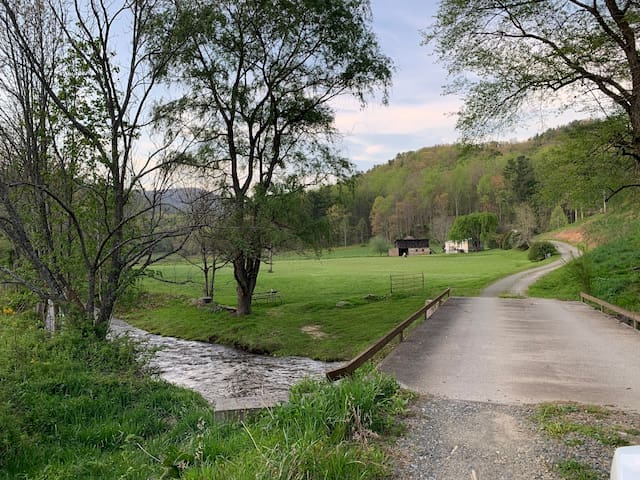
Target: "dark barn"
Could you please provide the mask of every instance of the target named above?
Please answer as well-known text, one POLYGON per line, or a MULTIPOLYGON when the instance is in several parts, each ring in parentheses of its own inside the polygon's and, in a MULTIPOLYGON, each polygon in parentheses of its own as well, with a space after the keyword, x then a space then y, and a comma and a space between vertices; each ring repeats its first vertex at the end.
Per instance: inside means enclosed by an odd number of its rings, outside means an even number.
POLYGON ((420 239, 408 238, 406 239, 397 239, 394 243, 394 248, 389 249, 389 256, 398 256, 421 255, 430 255, 429 240, 427 239, 420 239))

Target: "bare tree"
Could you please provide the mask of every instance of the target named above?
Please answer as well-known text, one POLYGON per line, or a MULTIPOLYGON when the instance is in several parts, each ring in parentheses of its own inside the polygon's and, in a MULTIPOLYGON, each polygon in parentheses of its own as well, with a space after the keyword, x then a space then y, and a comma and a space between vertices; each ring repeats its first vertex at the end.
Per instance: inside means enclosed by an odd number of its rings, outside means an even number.
POLYGON ((217 271, 229 264, 230 260, 228 256, 229 249, 228 232, 226 228, 229 213, 224 200, 214 194, 215 192, 193 189, 187 199, 187 215, 190 224, 195 225, 189 241, 184 247, 182 251, 183 258, 203 272, 203 295, 213 300, 215 292, 215 279, 217 271), (199 261, 193 261, 192 256, 195 252, 199 261))
POLYGON ((156 3, 152 0, 121 1, 76 0, 67 5, 41 0, 20 1, 0 0, 0 41, 4 45, 0 87, 3 100, 0 133, 0 206, 0 227, 13 244, 23 261, 20 269, 2 269, 5 276, 32 289, 44 300, 56 303, 80 323, 102 337, 106 335, 109 320, 119 297, 142 270, 155 260, 154 247, 166 237, 182 233, 179 228, 164 229, 162 195, 167 186, 173 160, 166 154, 168 144, 144 151, 139 141, 149 133, 151 122, 150 99, 160 73, 166 63, 158 52, 151 49, 146 34, 156 3))

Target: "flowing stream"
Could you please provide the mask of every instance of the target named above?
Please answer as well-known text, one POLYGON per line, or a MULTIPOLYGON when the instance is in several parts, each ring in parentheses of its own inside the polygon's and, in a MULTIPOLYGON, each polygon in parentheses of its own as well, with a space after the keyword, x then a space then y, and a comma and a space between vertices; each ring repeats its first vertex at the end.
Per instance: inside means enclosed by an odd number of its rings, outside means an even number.
POLYGON ((302 357, 272 357, 248 353, 234 348, 213 344, 156 335, 136 328, 118 319, 111 319, 111 333, 116 336, 125 334, 145 342, 149 347, 159 349, 151 361, 151 366, 161 377, 169 382, 197 391, 208 401, 213 403, 218 399, 254 397, 266 397, 285 398, 291 386, 305 377, 322 378, 326 371, 339 367, 340 362, 321 362, 302 357))

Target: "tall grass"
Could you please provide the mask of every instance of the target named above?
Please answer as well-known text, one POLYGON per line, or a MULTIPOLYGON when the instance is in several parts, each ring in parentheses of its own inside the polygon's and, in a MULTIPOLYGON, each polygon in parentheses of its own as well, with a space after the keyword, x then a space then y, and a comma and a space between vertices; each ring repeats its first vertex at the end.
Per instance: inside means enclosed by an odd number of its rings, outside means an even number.
POLYGON ((96 342, 73 332, 64 332, 52 337, 42 330, 32 316, 26 314, 0 315, 0 479, 146 479, 150 478, 277 479, 307 479, 311 478, 364 479, 384 478, 388 472, 387 459, 375 440, 377 435, 392 433, 397 429, 395 416, 404 409, 405 402, 395 382, 371 369, 362 371, 356 378, 334 384, 306 381, 294 389, 289 403, 255 416, 242 423, 218 423, 213 412, 200 396, 151 377, 140 360, 142 347, 125 338, 107 342, 96 342))
POLYGON ((1 315, 0 320, 0 478, 54 478, 58 479, 93 478, 131 478, 146 478, 158 470, 143 452, 127 443, 130 434, 140 436, 153 442, 174 430, 179 416, 186 410, 206 409, 206 403, 196 394, 167 385, 144 374, 138 358, 138 346, 125 339, 108 342, 94 342, 73 332, 65 332, 50 338, 29 315, 1 315))
MULTIPOLYGON (((305 381, 292 390, 290 402, 264 413, 234 432, 244 448, 233 453, 204 449, 201 462, 186 470, 184 478, 239 479, 273 479, 304 480, 314 478, 328 479, 373 478, 386 478, 390 466, 376 440, 379 435, 398 431, 395 416, 403 411, 406 401, 400 394, 397 382, 366 367, 353 378, 344 380, 337 384, 331 384, 325 381, 305 381)), ((201 441, 207 445, 215 445, 218 438, 217 432, 206 430, 201 441)))

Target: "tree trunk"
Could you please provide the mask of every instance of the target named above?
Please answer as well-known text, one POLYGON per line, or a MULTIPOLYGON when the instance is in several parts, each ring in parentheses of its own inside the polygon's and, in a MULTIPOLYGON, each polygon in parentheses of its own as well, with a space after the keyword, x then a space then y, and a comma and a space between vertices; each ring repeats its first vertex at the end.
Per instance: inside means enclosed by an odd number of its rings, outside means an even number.
POLYGON ((234 274, 237 284, 237 316, 243 316, 251 313, 252 299, 259 271, 261 259, 259 254, 255 255, 242 253, 233 261, 234 269, 234 274))
POLYGON ((210 269, 210 280, 208 288, 208 292, 207 296, 211 298, 213 303, 214 297, 215 287, 216 265, 216 261, 214 258, 212 265, 210 269))

